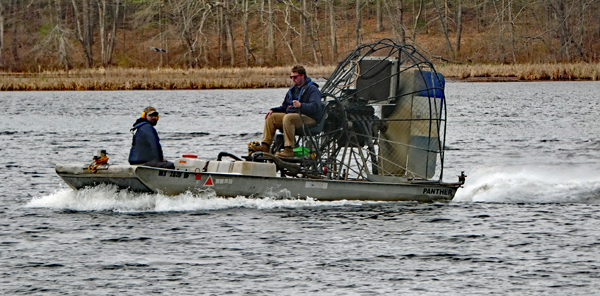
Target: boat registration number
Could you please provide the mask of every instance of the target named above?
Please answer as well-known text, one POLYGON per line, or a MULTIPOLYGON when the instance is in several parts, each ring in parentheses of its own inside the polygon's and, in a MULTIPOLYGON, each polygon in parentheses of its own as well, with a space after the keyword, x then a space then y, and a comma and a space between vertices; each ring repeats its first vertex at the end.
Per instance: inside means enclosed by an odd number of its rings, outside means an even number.
POLYGON ((177 178, 181 178, 181 177, 185 178, 189 178, 190 174, 191 173, 184 172, 170 171, 164 171, 160 170, 159 172, 158 170, 158 176, 168 177, 177 178))

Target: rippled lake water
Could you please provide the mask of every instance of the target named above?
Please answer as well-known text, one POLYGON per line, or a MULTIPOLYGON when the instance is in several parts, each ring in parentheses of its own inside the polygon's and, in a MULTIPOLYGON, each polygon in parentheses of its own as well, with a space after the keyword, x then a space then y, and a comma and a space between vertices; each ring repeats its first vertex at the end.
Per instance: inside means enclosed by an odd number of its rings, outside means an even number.
POLYGON ((467 182, 451 203, 376 202, 251 199, 186 194, 175 197, 129 193, 106 186, 78 191, 70 190, 53 171, 56 162, 89 162, 97 149, 107 149, 112 163, 126 163, 131 137, 129 129, 146 105, 154 105, 161 113, 158 130, 167 159, 186 153, 195 153, 213 160, 221 150, 243 156, 247 142, 260 139, 265 110, 281 102, 286 89, 183 91, 73 92, 0 92, 0 197, 3 203, 0 212, 0 293, 7 295, 138 295, 142 294, 187 295, 365 295, 398 294, 434 295, 445 294, 595 294, 600 288, 600 232, 597 225, 600 220, 600 82, 461 83, 449 82, 446 88, 448 107, 448 130, 445 177, 453 182, 462 170, 468 175, 467 182))

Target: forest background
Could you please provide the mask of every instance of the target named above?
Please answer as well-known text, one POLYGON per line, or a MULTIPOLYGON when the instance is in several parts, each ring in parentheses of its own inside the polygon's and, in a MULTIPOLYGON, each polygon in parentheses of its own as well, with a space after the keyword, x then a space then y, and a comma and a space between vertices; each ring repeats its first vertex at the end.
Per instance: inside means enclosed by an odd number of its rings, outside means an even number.
POLYGON ((598 79, 600 51, 600 1, 594 0, 227 0, 0 0, 0 89, 71 89, 194 88, 236 87, 233 83, 194 81, 193 77, 209 76, 213 78, 237 76, 238 87, 279 86, 290 82, 270 79, 265 85, 239 81, 240 77, 251 75, 262 78, 289 74, 289 65, 304 64, 312 74, 327 76, 338 62, 360 44, 388 38, 398 43, 413 45, 435 63, 442 73, 451 77, 511 77, 515 79, 598 79))

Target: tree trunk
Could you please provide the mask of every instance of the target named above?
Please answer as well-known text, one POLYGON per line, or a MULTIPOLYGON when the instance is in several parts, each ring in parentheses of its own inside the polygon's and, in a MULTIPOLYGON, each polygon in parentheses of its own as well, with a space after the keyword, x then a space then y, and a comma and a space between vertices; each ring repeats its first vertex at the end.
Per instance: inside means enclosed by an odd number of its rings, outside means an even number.
POLYGON ((90 20, 89 0, 72 0, 74 10, 74 14, 76 25, 75 35, 78 40, 82 46, 84 53, 87 67, 93 67, 94 62, 93 61, 92 44, 93 46, 93 27, 90 20), (81 2, 81 11, 78 5, 78 2, 81 2))
POLYGON ((107 21, 109 17, 107 16, 108 12, 106 0, 99 0, 97 3, 98 11, 99 31, 101 47, 101 62, 103 67, 107 67, 111 63, 112 49, 114 45, 114 38, 116 30, 116 22, 118 18, 118 14, 119 0, 115 0, 115 14, 113 18, 112 30, 107 33, 107 21))
POLYGON ((230 5, 229 0, 226 0, 226 4, 224 16, 224 21, 226 32, 228 39, 229 45, 230 65, 233 66, 235 65, 235 52, 234 33, 232 27, 231 11, 229 10, 231 9, 230 5))
MULTIPOLYGON (((313 9, 305 6, 299 11, 304 25, 304 29, 306 36, 305 38, 309 41, 313 58, 315 64, 321 64, 319 61, 316 45, 315 35, 313 30, 312 21, 313 18, 311 17, 313 9)), ((293 8, 293 3, 289 3, 293 8)))
POLYGON ((304 16, 304 17, 307 21, 308 25, 308 29, 309 37, 310 42, 314 60, 315 63, 321 65, 323 61, 319 61, 318 54, 317 45, 317 41, 315 37, 313 22, 316 19, 312 16, 317 14, 317 12, 315 6, 311 5, 310 13, 309 14, 304 16))
POLYGON ((21 60, 18 51, 19 44, 18 35, 18 31, 19 19, 18 15, 20 11, 19 2, 18 0, 12 0, 12 17, 13 15, 12 24, 12 40, 11 49, 14 63, 14 67, 16 71, 21 71, 21 60))
POLYGON ((399 25, 401 40, 400 40, 402 45, 405 45, 406 43, 406 37, 403 19, 404 12, 403 1, 405 0, 397 0, 397 6, 399 22, 399 25))
POLYGON ((60 33, 58 37, 58 53, 60 62, 64 68, 67 72, 72 66, 70 60, 70 56, 67 44, 68 42, 63 22, 64 15, 61 14, 62 8, 64 7, 63 0, 56 0, 55 5, 56 9, 52 12, 56 15, 56 23, 60 33))
POLYGON ((356 9, 355 7, 356 14, 355 12, 356 18, 356 26, 355 30, 356 36, 356 46, 358 47, 361 43, 361 17, 362 19, 361 12, 361 0, 356 0, 356 9))
POLYGON ((336 0, 328 0, 329 10, 330 30, 331 48, 331 52, 332 62, 338 61, 337 60, 337 56, 338 52, 337 45, 337 40, 336 33, 337 35, 336 20, 335 16, 334 1, 336 0))
MULTIPOLYGON (((162 41, 163 39, 162 45, 166 52, 165 51, 164 57, 165 55, 165 60, 164 67, 168 68, 170 67, 169 56, 170 52, 169 41, 169 36, 171 36, 169 19, 171 19, 167 16, 169 16, 168 12, 164 13, 165 14, 164 21, 164 25, 165 29, 163 33, 163 36, 162 41)), ((116 31, 115 33, 115 41, 116 39, 116 31)))
POLYGON ((0 2, 0 68, 4 69, 5 67, 4 48, 5 50, 4 34, 5 36, 4 25, 5 19, 4 14, 5 16, 5 11, 4 4, 0 2))
POLYGON ((436 12, 437 12, 441 27, 443 33, 446 41, 446 48, 449 53, 454 57, 453 47, 452 47, 448 34, 448 32, 446 24, 445 19, 439 7, 436 2, 436 0, 432 0, 433 3, 435 7, 436 12))
POLYGON ((578 2, 569 3, 567 0, 554 0, 552 6, 556 13, 557 31, 560 42, 560 47, 559 52, 565 61, 572 62, 575 60, 575 56, 579 57, 583 57, 584 55, 582 44, 575 39, 575 34, 573 31, 574 22, 573 18, 576 14, 575 9, 576 9, 575 4, 582 4, 578 2))
MULTIPOLYGON (((260 34, 262 49, 262 59, 257 63, 261 66, 263 65, 267 58, 268 50, 267 34, 260 34)), ((259 13, 261 24, 265 25, 265 26, 268 31, 268 27, 269 25, 264 15, 265 9, 264 10, 265 4, 265 0, 261 0, 260 5, 260 13, 259 13)))
POLYGON ((242 0, 243 19, 242 24, 242 28, 244 36, 244 62, 246 67, 249 67, 250 53, 249 28, 249 0, 242 0))
POLYGON ((105 15, 104 15, 106 11, 106 0, 102 0, 97 2, 98 11, 99 15, 98 19, 99 23, 99 31, 101 47, 101 62, 103 66, 106 66, 105 62, 106 50, 106 46, 105 25, 105 15))
POLYGON ((570 32, 569 32, 567 16, 564 3, 562 0, 556 0, 558 1, 553 1, 552 6, 556 13, 557 31, 558 37, 560 41, 560 47, 559 52, 562 56, 563 59, 570 60, 569 44, 569 38, 570 32))
POLYGON ((268 4, 267 11, 267 21, 268 25, 267 32, 268 36, 267 40, 269 56, 274 57, 276 53, 275 53, 274 32, 274 23, 273 14, 272 1, 274 0, 268 0, 267 3, 268 4))
MULTIPOLYGON (((167 9, 171 14, 175 20, 172 24, 180 37, 180 39, 186 49, 183 53, 182 58, 185 58, 189 67, 194 68, 199 66, 200 59, 204 59, 205 62, 209 63, 208 51, 206 44, 207 41, 203 32, 204 25, 207 20, 209 13, 214 14, 215 18, 211 18, 216 26, 218 41, 222 42, 222 29, 220 26, 219 17, 222 13, 222 4, 214 5, 210 3, 196 0, 185 0, 181 1, 169 1, 167 9)), ((219 42, 217 50, 219 51, 216 55, 216 59, 221 62, 223 55, 221 55, 222 47, 219 42)), ((211 64, 215 65, 215 58, 211 64)))
POLYGON ((515 18, 513 15, 512 4, 512 0, 508 0, 507 6, 508 16, 507 15, 509 28, 510 38, 512 63, 516 63, 516 45, 515 28, 514 24, 515 18))
POLYGON ((61 63, 65 69, 65 70, 69 70, 72 66, 71 65, 67 48, 66 43, 67 45, 67 39, 63 31, 61 33, 59 41, 59 54, 61 63))
POLYGON ((383 21, 383 17, 381 1, 384 1, 382 0, 376 0, 376 32, 380 32, 384 30, 383 21))
MULTIPOLYGON (((416 34, 418 27, 418 23, 421 16, 421 14, 423 10, 423 4, 424 0, 420 0, 419 2, 419 6, 418 10, 414 14, 414 22, 412 32, 412 38, 411 38, 413 42, 416 42, 416 34)), ((413 4, 414 6, 414 1, 413 4)))
MULTIPOLYGON (((298 61, 294 53, 292 42, 287 36, 289 35, 288 33, 284 33, 278 26, 274 26, 275 29, 279 32, 289 51, 292 59, 292 63, 294 64, 298 64, 298 61)), ((286 24, 286 31, 290 31, 289 30, 291 26, 290 21, 291 17, 290 8, 290 3, 286 3, 284 21, 286 24)), ((273 61, 276 61, 276 57, 275 60, 273 61)))
POLYGON ((456 22, 456 52, 460 54, 461 46, 462 24, 462 0, 457 0, 456 22))
POLYGON ((403 44, 404 44, 404 34, 400 32, 403 31, 402 24, 403 23, 397 22, 394 20, 399 19, 396 15, 392 7, 390 7, 390 1, 384 0, 383 0, 384 2, 385 8, 388 14, 393 33, 396 39, 397 40, 403 44))
POLYGON ((224 48, 226 45, 226 34, 224 29, 223 12, 223 8, 220 4, 217 8, 217 27, 219 56, 218 61, 219 59, 219 66, 223 66, 224 60, 224 48))
POLYGON ((110 64, 112 60, 112 55, 114 51, 116 45, 116 41, 118 25, 117 26, 120 4, 120 0, 115 0, 115 7, 112 25, 111 32, 111 33, 108 37, 109 41, 107 51, 108 51, 107 64, 110 64))
POLYGON ((307 2, 306 0, 302 0, 301 18, 302 24, 302 35, 300 39, 301 45, 301 51, 304 52, 304 49, 306 42, 309 30, 310 30, 309 25, 309 21, 306 17, 302 16, 308 14, 307 2))

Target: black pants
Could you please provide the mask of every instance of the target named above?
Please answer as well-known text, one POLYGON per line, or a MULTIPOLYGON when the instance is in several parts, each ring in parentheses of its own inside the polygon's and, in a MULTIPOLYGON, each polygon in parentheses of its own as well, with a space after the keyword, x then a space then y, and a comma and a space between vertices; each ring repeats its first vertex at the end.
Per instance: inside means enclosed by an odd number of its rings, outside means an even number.
POLYGON ((152 160, 145 163, 142 165, 154 167, 171 169, 175 169, 174 163, 173 162, 165 161, 160 161, 157 159, 153 160, 152 160))

